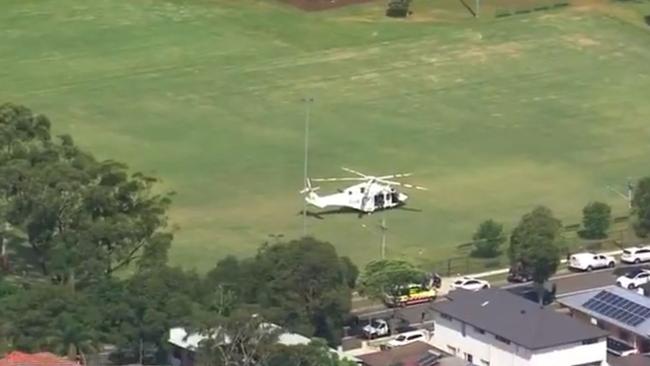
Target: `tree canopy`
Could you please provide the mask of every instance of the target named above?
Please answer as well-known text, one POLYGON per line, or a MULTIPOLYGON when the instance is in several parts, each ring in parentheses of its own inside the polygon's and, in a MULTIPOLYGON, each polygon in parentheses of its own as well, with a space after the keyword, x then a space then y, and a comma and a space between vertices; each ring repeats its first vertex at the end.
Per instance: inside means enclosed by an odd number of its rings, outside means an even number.
POLYGON ((395 290, 400 286, 412 283, 422 283, 426 278, 426 273, 409 262, 402 260, 397 260, 386 259, 369 262, 365 267, 360 280, 361 289, 367 296, 379 299, 385 294, 395 290))
POLYGON ((129 173, 126 165, 113 161, 98 161, 90 154, 77 147, 70 136, 64 134, 53 140, 50 131, 50 123, 47 118, 24 107, 6 104, 0 107, 0 213, 3 226, 10 227, 21 240, 16 242, 29 248, 41 274, 61 283, 85 284, 94 280, 99 276, 107 276, 139 260, 149 260, 156 256, 165 256, 171 241, 171 234, 165 230, 167 222, 166 211, 170 202, 170 195, 154 193, 153 187, 158 180, 140 173, 129 173))
POLYGON ((601 239, 607 237, 607 232, 611 222, 611 207, 605 203, 599 202, 592 202, 583 207, 583 229, 581 234, 584 238, 593 239, 601 239))
POLYGON ((495 257, 499 255, 499 249, 506 239, 503 229, 503 225, 500 224, 491 219, 489 219, 481 223, 473 237, 474 248, 471 255, 478 257, 489 258, 495 257))
POLYGON ((335 248, 331 244, 309 237, 293 241, 263 246, 255 257, 240 261, 230 258, 220 261, 207 277, 211 281, 208 286, 214 289, 228 289, 239 302, 260 305, 271 320, 301 334, 323 338, 332 343, 337 343, 340 339, 344 316, 349 312, 351 293, 350 285, 356 275, 357 271, 350 261, 337 255, 335 248))
POLYGON ((650 177, 644 177, 638 181, 633 194, 632 204, 634 216, 635 217, 634 228, 638 236, 643 237, 647 237, 650 232, 650 177))

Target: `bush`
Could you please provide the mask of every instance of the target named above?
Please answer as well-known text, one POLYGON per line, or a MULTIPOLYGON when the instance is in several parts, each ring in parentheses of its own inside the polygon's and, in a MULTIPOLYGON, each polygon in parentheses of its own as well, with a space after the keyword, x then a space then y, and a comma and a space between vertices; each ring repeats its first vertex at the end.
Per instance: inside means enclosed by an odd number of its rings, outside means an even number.
POLYGON ((386 11, 386 15, 390 17, 405 17, 410 14, 409 9, 411 0, 389 0, 388 7, 386 11))
POLYGON ((473 236, 474 244, 474 248, 471 255, 475 257, 488 258, 492 258, 499 255, 499 249, 505 240, 505 236, 503 232, 503 226, 500 224, 490 219, 485 221, 479 225, 479 227, 473 236))
POLYGON ((579 233, 582 237, 590 239, 601 239, 607 237, 607 232, 611 222, 611 207, 605 203, 599 202, 592 202, 585 206, 583 210, 583 230, 579 233))

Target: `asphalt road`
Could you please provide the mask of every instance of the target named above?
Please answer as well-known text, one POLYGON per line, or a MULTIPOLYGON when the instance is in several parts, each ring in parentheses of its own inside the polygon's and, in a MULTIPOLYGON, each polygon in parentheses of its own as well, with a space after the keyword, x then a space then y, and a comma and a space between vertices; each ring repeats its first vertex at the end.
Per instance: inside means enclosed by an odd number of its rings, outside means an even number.
MULTIPOLYGON (((571 272, 558 275, 551 279, 550 285, 555 284, 557 289, 556 296, 607 286, 615 284, 616 277, 620 276, 636 266, 625 266, 619 265, 617 268, 600 270, 585 273, 581 272, 571 272)), ((427 303, 403 308, 399 308, 391 309, 387 308, 371 311, 365 311, 356 314, 359 319, 361 324, 365 323, 370 319, 382 318, 387 319, 398 332, 402 329, 407 329, 411 327, 425 327, 432 322, 431 303, 427 303)), ((504 284, 498 287, 519 293, 535 290, 529 282, 523 284, 504 284)), ((351 337, 358 335, 359 330, 353 327, 348 329, 348 333, 351 337)), ((647 264, 642 267, 648 267, 647 264)))

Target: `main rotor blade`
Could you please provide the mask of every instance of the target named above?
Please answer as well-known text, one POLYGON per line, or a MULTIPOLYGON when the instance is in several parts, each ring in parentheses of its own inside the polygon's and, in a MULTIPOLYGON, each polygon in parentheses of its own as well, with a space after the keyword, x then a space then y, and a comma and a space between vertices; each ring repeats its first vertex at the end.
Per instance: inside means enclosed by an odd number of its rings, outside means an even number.
POLYGON ((402 173, 398 174, 395 174, 383 176, 377 177, 377 179, 388 179, 397 178, 408 177, 412 175, 414 173, 402 173))
POLYGON ((312 178, 311 181, 314 182, 322 182, 341 181, 362 181, 367 180, 363 178, 349 177, 344 177, 342 178, 312 178))
POLYGON ((392 181, 381 179, 379 181, 386 184, 393 185, 401 186, 406 188, 410 188, 418 190, 429 190, 425 187, 414 185, 412 185, 407 183, 403 183, 392 181))
POLYGON ((345 171, 349 172, 364 178, 367 178, 368 176, 364 174, 354 170, 344 167, 340 168, 345 171))

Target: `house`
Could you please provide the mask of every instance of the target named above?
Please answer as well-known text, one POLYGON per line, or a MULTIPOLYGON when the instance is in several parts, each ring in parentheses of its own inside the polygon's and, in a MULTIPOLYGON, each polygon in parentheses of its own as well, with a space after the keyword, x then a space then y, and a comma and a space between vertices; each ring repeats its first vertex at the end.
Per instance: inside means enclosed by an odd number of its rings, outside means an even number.
POLYGON ((398 364, 404 366, 469 366, 468 362, 457 358, 443 355, 432 346, 426 343, 420 341, 382 351, 370 353, 359 356, 363 366, 392 366, 398 364))
POLYGON ((441 350, 465 359, 474 365, 487 366, 592 366, 607 365, 606 331, 546 308, 504 290, 498 289, 486 289, 475 292, 460 290, 453 291, 447 295, 446 301, 437 302, 432 304, 435 328, 431 343, 441 350))
POLYGON ((650 298, 633 291, 613 285, 608 287, 597 289, 563 297, 556 301, 569 310, 570 315, 577 319, 593 324, 608 331, 612 338, 622 341, 633 348, 639 353, 650 352, 650 298))
POLYGON ((13 351, 5 356, 6 357, 0 359, 0 366, 79 366, 78 362, 71 361, 67 359, 48 352, 44 352, 32 354, 25 353, 17 351, 13 351))
MULTIPOLYGON (((170 364, 173 366, 194 366, 195 354, 201 341, 207 339, 207 336, 197 333, 188 334, 184 328, 177 327, 170 329, 169 333, 168 342, 171 346, 170 355, 170 364)), ((283 332, 278 335, 277 343, 288 346, 299 345, 305 345, 310 343, 311 339, 300 334, 288 332, 283 332)), ((331 352, 336 353, 340 358, 350 360, 356 362, 360 362, 356 357, 348 356, 337 350, 331 349, 331 352)), ((273 330, 282 329, 278 326, 271 323, 264 323, 260 326, 265 330, 273 330)), ((228 336, 224 336, 225 342, 229 342, 228 336)))

